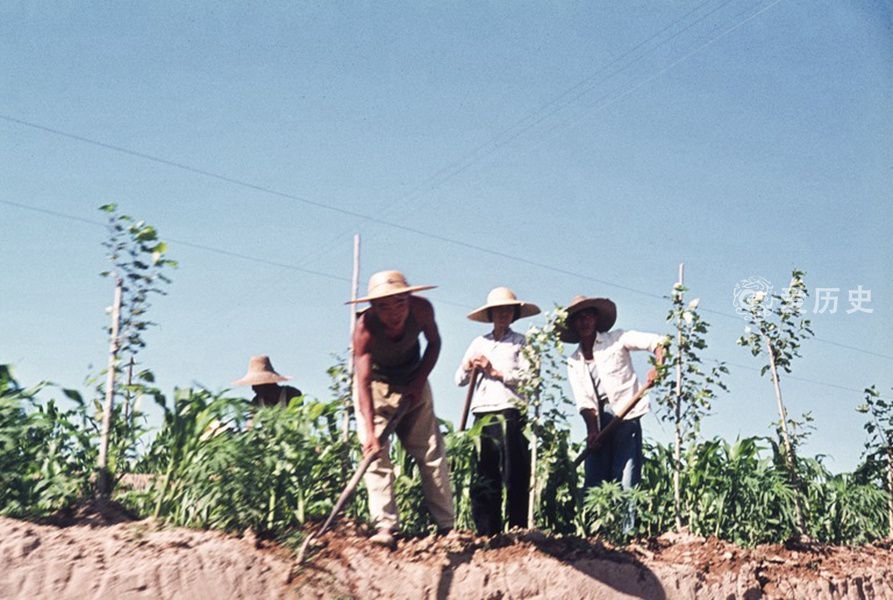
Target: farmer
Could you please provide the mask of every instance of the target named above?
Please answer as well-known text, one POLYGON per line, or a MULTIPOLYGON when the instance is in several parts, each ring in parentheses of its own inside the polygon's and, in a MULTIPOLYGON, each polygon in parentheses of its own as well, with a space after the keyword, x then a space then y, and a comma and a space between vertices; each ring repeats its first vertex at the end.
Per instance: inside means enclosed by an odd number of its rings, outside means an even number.
POLYGON ((247 373, 242 378, 232 382, 232 386, 251 386, 255 394, 252 404, 258 407, 278 406, 282 407, 287 406, 291 399, 302 395, 301 391, 295 387, 277 385, 281 382, 290 380, 291 377, 281 375, 275 371, 268 356, 264 355, 250 357, 247 373))
MULTIPOLYGON (((664 336, 620 329, 611 330, 616 320, 616 305, 611 299, 576 296, 567 307, 567 325, 560 335, 562 342, 579 343, 579 347, 568 359, 568 377, 576 403, 587 427, 587 443, 591 447, 597 435, 633 397, 641 387, 631 362, 630 351, 646 351, 654 353, 657 366, 662 365, 664 360, 664 336)), ((640 483, 642 464, 642 433, 640 418, 650 410, 647 394, 627 414, 620 425, 602 447, 588 456, 585 462, 585 488, 593 487, 605 481, 617 481, 627 490, 640 483)), ((647 374, 647 385, 654 383, 658 370, 652 367, 647 374)), ((625 528, 632 528, 633 511, 632 507, 625 528)))
POLYGON ((383 271, 375 274, 369 280, 367 296, 350 302, 369 302, 371 306, 358 317, 353 339, 353 351, 356 377, 357 431, 366 456, 373 454, 378 456, 363 477, 368 490, 371 519, 377 531, 369 540, 375 544, 393 548, 398 519, 393 489, 394 479, 393 468, 388 455, 388 439, 381 445, 378 438, 403 402, 408 402, 408 410, 397 425, 396 434, 406 450, 418 464, 427 505, 440 533, 448 533, 454 526, 454 509, 444 442, 434 413, 432 395, 427 379, 438 358, 441 342, 431 302, 412 293, 436 286, 410 286, 399 271, 383 271), (420 332, 425 338, 425 351, 421 353, 420 332))
POLYGON ((524 433, 525 401, 517 392, 520 377, 530 367, 522 352, 526 338, 509 327, 517 319, 537 315, 541 311, 536 305, 520 301, 512 290, 506 287, 498 287, 491 290, 484 305, 467 315, 470 320, 492 324, 492 331, 473 340, 467 350, 455 375, 456 384, 462 387, 469 384, 473 370, 477 368, 480 374, 470 408, 477 422, 489 417, 488 423, 483 426, 478 456, 477 469, 478 480, 471 493, 473 516, 477 533, 481 535, 494 535, 503 529, 502 501, 504 481, 507 491, 507 507, 509 527, 527 527, 530 469, 530 453, 524 433))

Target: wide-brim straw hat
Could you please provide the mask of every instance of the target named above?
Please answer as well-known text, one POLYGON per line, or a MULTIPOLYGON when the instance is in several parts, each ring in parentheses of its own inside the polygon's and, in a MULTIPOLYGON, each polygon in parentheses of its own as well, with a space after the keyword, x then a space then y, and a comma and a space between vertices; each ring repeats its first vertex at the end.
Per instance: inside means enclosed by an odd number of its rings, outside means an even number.
POLYGON ((281 375, 275 371, 268 356, 264 355, 250 357, 247 373, 242 378, 232 382, 232 386, 251 386, 277 383, 293 379, 289 376, 281 375))
POLYGON ((486 301, 484 305, 468 314, 467 318, 474 321, 486 323, 492 322, 492 318, 488 314, 490 309, 502 306, 509 306, 518 307, 518 315, 515 320, 535 315, 541 312, 540 308, 536 305, 518 300, 516 294, 509 287, 498 287, 491 290, 488 294, 486 301))
POLYGON ((430 285, 420 285, 410 286, 402 272, 394 270, 376 272, 369 278, 367 296, 346 302, 346 304, 353 304, 370 301, 401 294, 433 289, 438 286, 430 285))
POLYGON ((597 331, 603 333, 609 331, 616 322, 617 312, 616 304, 611 300, 607 298, 597 298, 578 295, 571 300, 566 309, 567 313, 565 325, 560 334, 561 341, 569 343, 577 343, 580 341, 579 337, 571 327, 570 323, 574 314, 583 310, 590 309, 595 309, 597 313, 597 322, 596 327, 597 331))

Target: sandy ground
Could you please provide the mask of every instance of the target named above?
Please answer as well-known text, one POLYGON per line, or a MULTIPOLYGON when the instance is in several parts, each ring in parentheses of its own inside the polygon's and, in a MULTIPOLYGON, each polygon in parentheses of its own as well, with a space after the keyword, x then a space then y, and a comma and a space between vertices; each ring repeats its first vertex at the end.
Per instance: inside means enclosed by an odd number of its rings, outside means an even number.
POLYGON ((764 546, 746 550, 717 540, 685 535, 670 535, 620 549, 575 538, 552 538, 532 531, 483 538, 460 532, 443 538, 402 539, 394 552, 369 546, 360 527, 344 525, 323 537, 307 564, 295 570, 290 551, 248 535, 241 538, 215 532, 165 528, 149 520, 129 521, 125 514, 68 514, 54 525, 0 518, 0 599, 75 598, 79 599, 177 598, 222 600, 230 598, 342 598, 470 599, 523 598, 533 599, 684 598, 869 598, 893 598, 893 554, 888 543, 857 548, 764 546))
POLYGON ((0 518, 0 598, 5 599, 138 599, 199 599, 220 600, 240 598, 282 598, 294 595, 287 584, 291 560, 259 547, 251 540, 229 537, 219 533, 181 529, 161 529, 146 521, 100 526, 80 525, 58 527, 0 518))

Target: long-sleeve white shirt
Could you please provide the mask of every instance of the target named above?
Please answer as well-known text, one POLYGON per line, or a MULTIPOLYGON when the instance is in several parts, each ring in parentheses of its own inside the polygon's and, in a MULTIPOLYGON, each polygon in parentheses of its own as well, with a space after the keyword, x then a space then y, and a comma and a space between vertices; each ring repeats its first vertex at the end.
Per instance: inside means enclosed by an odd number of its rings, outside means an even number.
POLYGON ((526 341, 524 336, 509 329, 499 341, 494 339, 492 332, 474 339, 468 348, 455 375, 455 381, 458 386, 469 385, 471 370, 466 368, 469 361, 479 355, 485 356, 491 363, 493 368, 503 375, 504 379, 500 380, 481 374, 472 400, 471 413, 485 413, 523 406, 523 399, 517 394, 517 387, 523 372, 529 368, 528 361, 523 357, 522 349, 526 341))
MULTIPOLYGON (((641 386, 634 371, 630 355, 630 350, 639 350, 653 352, 664 342, 664 336, 629 330, 618 329, 603 333, 598 333, 593 346, 593 358, 600 382, 600 389, 607 398, 611 411, 616 415, 638 391, 641 386)), ((578 410, 597 409, 598 403, 592 375, 579 347, 567 360, 568 377, 578 410)), ((635 419, 650 411, 650 400, 647 393, 627 415, 625 419, 635 419)))

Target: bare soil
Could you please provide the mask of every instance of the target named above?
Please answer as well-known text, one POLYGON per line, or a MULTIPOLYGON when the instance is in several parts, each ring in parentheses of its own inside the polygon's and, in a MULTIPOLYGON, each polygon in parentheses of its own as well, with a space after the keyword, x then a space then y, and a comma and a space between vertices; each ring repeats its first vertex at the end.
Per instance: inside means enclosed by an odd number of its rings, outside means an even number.
POLYGON ((369 546, 363 527, 346 523, 323 537, 305 565, 296 568, 291 551, 249 534, 237 537, 215 532, 162 527, 150 520, 135 521, 112 506, 88 505, 43 525, 0 517, 0 598, 78 598, 206 598, 216 600, 232 598, 481 598, 579 599, 584 598, 810 598, 893 598, 893 563, 888 542, 855 548, 812 545, 770 545, 747 550, 718 540, 686 535, 669 535, 620 548, 572 537, 549 537, 536 532, 520 532, 484 538, 458 532, 445 537, 403 538, 394 551, 369 546))

